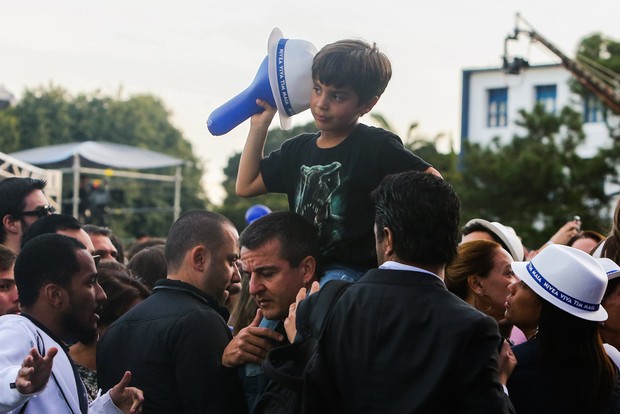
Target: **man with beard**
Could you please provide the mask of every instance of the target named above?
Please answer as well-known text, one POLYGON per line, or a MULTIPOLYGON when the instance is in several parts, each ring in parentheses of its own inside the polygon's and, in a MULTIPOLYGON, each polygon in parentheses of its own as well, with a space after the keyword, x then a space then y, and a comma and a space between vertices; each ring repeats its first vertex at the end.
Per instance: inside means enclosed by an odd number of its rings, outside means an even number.
POLYGON ((144 410, 150 414, 157 413, 234 413, 247 411, 236 369, 222 367, 222 353, 233 337, 226 323, 228 312, 224 307, 232 285, 241 282, 237 262, 239 257, 237 244, 238 234, 233 224, 225 217, 217 213, 201 210, 185 212, 172 226, 166 239, 165 250, 168 278, 157 281, 151 295, 124 314, 109 327, 98 343, 97 356, 97 373, 99 385, 105 390, 113 384, 114 378, 128 368, 133 372, 136 386, 144 390, 145 395, 144 410))
POLYGON ((56 234, 47 234, 36 237, 25 244, 15 263, 15 279, 22 308, 22 315, 3 315, 0 320, 0 412, 17 413, 58 413, 62 412, 81 413, 140 413, 143 396, 140 390, 128 386, 132 375, 126 371, 120 382, 107 393, 99 397, 89 407, 83 384, 67 351, 67 345, 81 339, 92 338, 96 333, 98 316, 96 312, 106 296, 98 282, 94 260, 83 244, 72 238, 56 234))
POLYGON ((42 190, 46 187, 46 181, 37 179, 18 177, 12 177, 0 181, 0 243, 12 249, 15 253, 19 253, 20 247, 20 241, 23 234, 29 226, 40 218, 51 214, 55 211, 48 201, 42 190))

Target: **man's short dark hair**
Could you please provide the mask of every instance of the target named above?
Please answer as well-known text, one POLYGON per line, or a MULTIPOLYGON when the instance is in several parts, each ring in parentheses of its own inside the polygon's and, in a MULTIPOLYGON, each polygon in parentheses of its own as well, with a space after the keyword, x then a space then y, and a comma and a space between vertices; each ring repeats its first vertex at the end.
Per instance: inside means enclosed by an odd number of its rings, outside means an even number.
POLYGON ((336 87, 351 87, 358 95, 360 104, 366 103, 375 96, 380 97, 386 88, 391 78, 392 72, 390 61, 385 54, 379 51, 375 44, 371 45, 361 40, 348 39, 338 41, 324 46, 314 57, 312 68, 312 74, 313 80, 318 81, 326 85, 332 85, 336 87))
POLYGON ((394 251, 399 258, 413 263, 439 265, 448 263, 455 257, 458 243, 457 239, 460 209, 460 201, 452 186, 446 180, 431 174, 411 171, 403 173, 387 176, 373 193, 376 211, 375 219, 378 237, 382 240, 383 234, 382 229, 386 227, 392 229, 394 240, 394 251))
POLYGON ((5 246, 0 244, 0 271, 3 272, 8 271, 13 265, 16 259, 16 254, 9 248, 5 246))
POLYGON ((22 236, 21 243, 22 247, 30 240, 39 235, 55 233, 58 231, 69 230, 78 230, 82 229, 81 223, 74 217, 70 215, 60 214, 51 214, 53 215, 48 215, 41 218, 29 226, 22 236))
POLYGON ((19 301, 23 307, 31 306, 36 302, 41 288, 48 283, 54 283, 64 287, 69 286, 73 277, 79 270, 79 264, 76 254, 76 250, 86 249, 84 245, 75 239, 70 237, 58 234, 43 234, 32 239, 23 246, 16 260, 14 271, 14 277, 18 291, 19 301))
POLYGON ((88 234, 101 235, 106 236, 110 238, 112 236, 112 232, 111 229, 91 224, 87 224, 83 226, 84 231, 88 234))
POLYGON ((293 212, 273 212, 262 217, 256 220, 243 230, 239 238, 239 246, 252 250, 260 248, 266 243, 274 239, 278 239, 281 243, 281 257, 289 262, 291 267, 297 267, 305 257, 310 256, 314 257, 318 263, 319 255, 319 245, 316 231, 311 223, 298 214, 293 212))
MULTIPOLYGON (((16 216, 24 210, 25 206, 25 199, 33 190, 43 190, 47 183, 45 180, 22 177, 11 177, 0 181, 0 220, 7 215, 16 216)), ((6 241, 6 233, 4 226, 0 225, 0 244, 6 241)))
POLYGON ((186 253, 196 246, 203 245, 212 253, 216 253, 222 244, 224 234, 223 227, 227 224, 235 228, 231 221, 224 216, 217 213, 204 210, 193 210, 185 213, 173 224, 166 239, 165 248, 165 256, 169 274, 174 274, 180 268, 186 253))

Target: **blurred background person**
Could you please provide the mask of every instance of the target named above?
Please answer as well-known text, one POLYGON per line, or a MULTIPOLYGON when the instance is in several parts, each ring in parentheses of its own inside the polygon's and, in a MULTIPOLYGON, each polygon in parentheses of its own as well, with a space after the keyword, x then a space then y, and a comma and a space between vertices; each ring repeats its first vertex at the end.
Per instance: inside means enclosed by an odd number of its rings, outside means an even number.
POLYGON ((611 230, 609 234, 596 248, 592 255, 595 257, 604 257, 613 260, 615 263, 620 264, 620 199, 619 197, 615 210, 611 230))
POLYGON ((608 278, 608 284, 603 297, 602 304, 608 314, 608 318, 600 326, 600 332, 608 353, 614 360, 615 364, 620 367, 620 278, 620 266, 609 258, 599 258, 598 260, 606 271, 608 278), (610 349, 607 345, 611 345, 614 349, 610 349))
POLYGON ((108 228, 98 226, 90 224, 83 226, 83 228, 90 237, 95 249, 94 254, 99 255, 101 261, 115 260, 119 254, 117 249, 112 241, 112 231, 108 228))
POLYGON ((3 245, 0 245, 0 316, 7 314, 18 314, 20 309, 17 290, 14 278, 14 266, 16 258, 16 254, 9 248, 3 245))
POLYGON ((595 231, 591 230, 583 230, 578 233, 569 239, 566 245, 583 251, 589 254, 597 247, 599 243, 605 239, 605 236, 595 231))
POLYGON ((126 260, 131 260, 135 254, 144 249, 155 246, 160 245, 165 245, 165 238, 155 238, 151 237, 148 239, 140 242, 136 241, 129 250, 126 255, 126 260))
POLYGON ((163 244, 159 244, 141 250, 134 255, 132 257, 127 264, 127 266, 133 277, 137 278, 148 287, 152 289, 157 281, 167 277, 167 266, 165 256, 165 248, 163 244))

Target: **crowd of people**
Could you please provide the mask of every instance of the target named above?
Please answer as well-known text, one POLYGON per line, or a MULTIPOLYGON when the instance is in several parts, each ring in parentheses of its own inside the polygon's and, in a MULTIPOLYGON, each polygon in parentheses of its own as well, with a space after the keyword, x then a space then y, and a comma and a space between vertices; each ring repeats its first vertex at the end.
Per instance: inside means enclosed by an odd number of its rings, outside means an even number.
POLYGON ((620 413, 620 265, 620 202, 609 235, 581 230, 579 219, 570 220, 540 248, 528 250, 511 226, 479 217, 460 225, 460 201, 453 187, 433 167, 407 150, 395 134, 359 123, 359 118, 373 109, 391 78, 390 61, 376 47, 354 39, 328 44, 315 57, 312 70, 314 82, 310 107, 320 132, 299 135, 265 158, 262 150, 275 109, 262 100, 256 101, 265 111, 254 115, 239 167, 237 193, 243 197, 278 191, 288 194, 290 211, 270 212, 240 231, 223 215, 202 209, 185 212, 172 224, 165 238, 142 241, 127 250, 110 229, 81 223, 69 215, 55 214, 44 193, 46 182, 30 178, 7 178, 0 185, 0 413, 269 413, 275 378, 264 366, 273 352, 301 343, 320 329, 313 375, 304 378, 305 393, 296 412, 329 413, 620 413), (347 284, 324 323, 314 319, 335 279, 347 284))

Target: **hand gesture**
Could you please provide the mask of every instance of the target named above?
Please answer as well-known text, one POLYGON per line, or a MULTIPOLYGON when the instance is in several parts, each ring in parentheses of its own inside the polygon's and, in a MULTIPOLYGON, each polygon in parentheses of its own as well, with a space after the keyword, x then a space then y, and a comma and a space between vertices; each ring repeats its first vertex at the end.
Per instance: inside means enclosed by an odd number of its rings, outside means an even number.
POLYGON ((508 380, 514 369, 517 364, 517 360, 508 342, 504 340, 502 347, 500 351, 498 360, 499 378, 501 384, 506 385, 508 380))
POLYGON ((225 349, 222 358, 222 364, 227 367, 234 367, 250 362, 261 365, 266 356, 268 351, 274 347, 273 341, 282 342, 284 338, 281 334, 270 329, 258 327, 262 318, 262 312, 258 308, 255 318, 250 325, 240 331, 231 341, 225 349))
MULTIPOLYGON (((285 319, 284 324, 287 337, 290 343, 293 343, 297 333, 296 326, 296 314, 297 308, 300 302, 307 297, 306 288, 302 287, 299 291, 296 297, 296 302, 290 305, 288 317, 285 319)), ((310 295, 318 292, 320 287, 319 282, 314 281, 311 286, 309 294, 310 295)))
POLYGON ((580 230, 580 222, 575 220, 571 220, 562 226, 550 239, 551 243, 566 245, 570 239, 572 237, 578 234, 580 230))
POLYGON ((128 387, 131 380, 131 372, 126 371, 120 382, 111 389, 110 389, 109 394, 112 401, 120 410, 127 414, 142 413, 142 404, 144 400, 143 392, 139 389, 134 387, 128 387))
POLYGON ((53 364, 53 360, 58 351, 54 346, 48 350, 44 358, 36 348, 32 348, 28 355, 24 359, 15 381, 16 389, 22 394, 35 394, 44 388, 50 377, 53 364))

